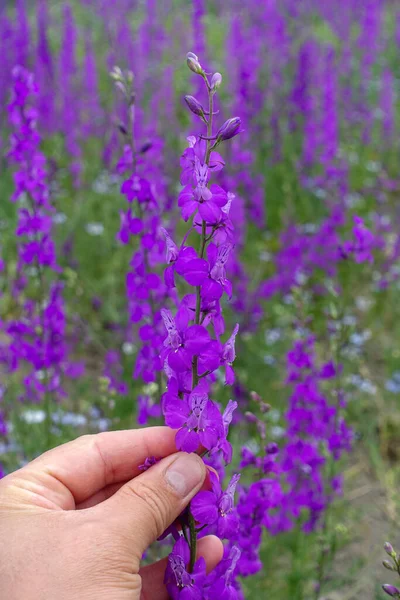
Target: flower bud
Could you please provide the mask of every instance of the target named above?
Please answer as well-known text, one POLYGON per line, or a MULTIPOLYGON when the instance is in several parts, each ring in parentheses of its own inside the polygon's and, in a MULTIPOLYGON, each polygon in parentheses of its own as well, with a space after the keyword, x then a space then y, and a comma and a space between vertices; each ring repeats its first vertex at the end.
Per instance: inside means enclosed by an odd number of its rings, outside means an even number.
POLYGON ((385 568, 389 570, 394 571, 395 569, 393 565, 387 560, 384 560, 382 563, 385 568))
POLYGON ((251 401, 252 400, 256 402, 261 402, 262 400, 261 396, 256 392, 255 391, 251 391, 250 394, 251 401))
POLYGON ((400 590, 394 586, 389 584, 384 584, 382 587, 383 589, 386 593, 387 594, 392 597, 399 598, 400 596, 400 590))
POLYGON ((126 88, 123 82, 119 80, 116 80, 115 83, 115 87, 121 91, 125 96, 126 93, 126 88))
POLYGON ((120 80, 121 82, 123 79, 123 75, 122 71, 118 66, 114 66, 111 72, 110 73, 111 78, 115 80, 116 81, 120 80))
POLYGON ((385 542, 384 547, 385 552, 390 556, 394 558, 396 556, 396 552, 394 551, 393 547, 389 542, 385 542))
POLYGON ((187 54, 187 64, 190 70, 197 74, 202 74, 203 70, 198 60, 198 58, 194 53, 190 52, 188 53, 187 54))
POLYGON ((202 117, 204 116, 204 109, 197 99, 192 96, 188 95, 187 94, 184 98, 184 99, 189 109, 196 115, 202 117))
POLYGON ((220 73, 216 72, 212 77, 210 86, 212 90, 215 90, 219 88, 221 84, 222 80, 222 76, 220 73))
POLYGON ((153 145, 152 142, 146 142, 146 143, 142 145, 139 151, 142 154, 146 153, 148 151, 152 148, 153 145))
POLYGON ((240 132, 241 120, 238 116, 233 118, 229 119, 222 125, 217 134, 217 139, 221 141, 229 140, 235 136, 240 132))
POLYGON ((279 448, 277 444, 274 442, 270 442, 265 446, 265 450, 267 454, 272 455, 276 454, 279 452, 279 448))
POLYGON ((254 414, 249 411, 246 411, 244 415, 247 420, 252 423, 258 423, 258 418, 254 414))

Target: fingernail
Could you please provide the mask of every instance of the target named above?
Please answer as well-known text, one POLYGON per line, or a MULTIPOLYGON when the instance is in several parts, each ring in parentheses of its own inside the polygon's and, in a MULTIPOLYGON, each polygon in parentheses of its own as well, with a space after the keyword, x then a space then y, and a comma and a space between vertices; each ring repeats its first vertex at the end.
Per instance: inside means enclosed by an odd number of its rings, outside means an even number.
POLYGON ((166 472, 166 479, 169 485, 176 491, 178 495, 184 498, 204 481, 205 477, 205 470, 197 456, 193 454, 182 453, 168 468, 166 472))

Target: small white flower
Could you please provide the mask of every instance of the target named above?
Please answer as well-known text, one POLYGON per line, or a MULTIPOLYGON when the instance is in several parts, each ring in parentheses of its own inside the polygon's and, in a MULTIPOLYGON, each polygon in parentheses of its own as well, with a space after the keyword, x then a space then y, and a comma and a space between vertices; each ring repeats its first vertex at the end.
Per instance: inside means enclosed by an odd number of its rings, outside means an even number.
POLYGON ((44 421, 46 417, 45 411, 41 410, 27 410, 22 413, 21 417, 26 423, 31 424, 36 424, 44 422, 44 421))
POLYGON ((91 223, 88 223, 85 228, 88 234, 94 236, 99 236, 103 235, 105 229, 103 224, 99 222, 95 223, 95 222, 91 223))
POLYGON ((132 355, 134 351, 134 346, 133 344, 129 342, 125 342, 122 347, 122 350, 125 355, 132 355))

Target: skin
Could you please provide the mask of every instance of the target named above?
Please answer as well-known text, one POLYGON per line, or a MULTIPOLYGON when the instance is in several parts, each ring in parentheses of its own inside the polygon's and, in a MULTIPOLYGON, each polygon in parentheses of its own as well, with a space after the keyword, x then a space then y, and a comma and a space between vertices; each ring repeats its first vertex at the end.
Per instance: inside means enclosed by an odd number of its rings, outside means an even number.
MULTIPOLYGON (((206 469, 202 460, 196 454, 176 453, 175 433, 164 426, 138 430, 111 432, 85 436, 47 452, 21 469, 0 480, 0 582, 1 596, 10 600, 158 600, 169 600, 163 582, 166 560, 141 568, 141 557, 147 549, 178 516, 198 491, 207 484, 206 469), (165 457, 143 474, 138 468, 148 456, 165 457)), ((209 571, 221 560, 223 551, 222 543, 212 535, 199 541, 197 554, 204 557, 209 571)))

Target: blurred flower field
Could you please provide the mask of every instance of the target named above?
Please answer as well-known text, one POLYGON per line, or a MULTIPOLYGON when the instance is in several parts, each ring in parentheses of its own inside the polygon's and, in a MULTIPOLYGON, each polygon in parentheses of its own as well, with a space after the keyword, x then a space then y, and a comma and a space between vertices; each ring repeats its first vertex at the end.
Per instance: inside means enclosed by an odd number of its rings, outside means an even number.
MULTIPOLYGON (((391 0, 271 0, 257 1, 106 0, 18 0, 0 5, 0 127, 0 477, 50 448, 83 434, 164 423, 177 430, 177 448, 200 452, 217 471, 211 498, 198 495, 181 521, 183 533, 171 554, 167 582, 173 599, 185 588, 195 598, 260 598, 301 600, 376 599, 395 596, 396 577, 381 567, 385 539, 399 548, 400 374, 400 239, 399 178, 400 7, 391 0), (203 580, 192 578, 195 545, 186 536, 196 528, 198 535, 216 531, 227 547, 223 562, 203 580)), ((172 552, 173 535, 150 550, 151 559, 172 552)))

